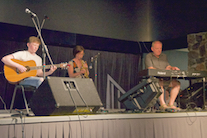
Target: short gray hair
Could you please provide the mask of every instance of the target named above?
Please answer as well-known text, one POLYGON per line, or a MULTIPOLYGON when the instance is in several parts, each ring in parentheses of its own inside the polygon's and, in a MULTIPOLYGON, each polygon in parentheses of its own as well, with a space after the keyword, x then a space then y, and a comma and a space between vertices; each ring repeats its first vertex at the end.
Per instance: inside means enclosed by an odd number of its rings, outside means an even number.
POLYGON ((150 47, 154 47, 154 44, 157 43, 161 43, 162 45, 162 42, 160 41, 153 41, 152 44, 153 45, 150 47))

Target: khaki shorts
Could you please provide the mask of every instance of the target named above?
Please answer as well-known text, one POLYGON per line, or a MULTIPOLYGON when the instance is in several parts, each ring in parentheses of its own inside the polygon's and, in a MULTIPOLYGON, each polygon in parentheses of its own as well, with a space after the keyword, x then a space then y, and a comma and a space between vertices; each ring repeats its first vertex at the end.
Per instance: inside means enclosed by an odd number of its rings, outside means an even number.
POLYGON ((173 87, 169 85, 171 84, 172 81, 179 83, 177 84, 181 84, 180 83, 178 80, 170 78, 159 78, 159 82, 160 86, 167 87, 173 87))

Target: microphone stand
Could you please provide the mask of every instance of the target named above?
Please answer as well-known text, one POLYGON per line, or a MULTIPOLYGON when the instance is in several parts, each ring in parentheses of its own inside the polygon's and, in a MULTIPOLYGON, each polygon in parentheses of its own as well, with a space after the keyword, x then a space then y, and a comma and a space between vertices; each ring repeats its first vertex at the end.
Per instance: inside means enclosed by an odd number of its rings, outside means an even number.
MULTIPOLYGON (((38 29, 37 25, 34 19, 34 16, 30 16, 32 17, 32 20, 38 33, 38 35, 40 38, 42 44, 42 48, 43 60, 43 77, 45 80, 45 63, 46 53, 50 61, 51 65, 53 65, 53 62, 50 56, 46 45, 45 44, 40 31, 42 30, 40 28, 38 29)), ((37 21, 38 21, 38 17, 36 16, 37 17, 37 21)))
POLYGON ((95 58, 94 66, 95 78, 94 82, 97 89, 97 58, 95 58))
POLYGON ((95 61, 94 64, 94 70, 95 78, 94 81, 96 89, 97 87, 97 61, 98 57, 100 54, 99 52, 98 54, 94 56, 93 60, 95 61))
POLYGON ((23 112, 21 110, 20 115, 21 122, 22 128, 22 138, 24 138, 24 127, 22 118, 23 112))
MULTIPOLYGON (((41 29, 42 29, 46 19, 49 19, 48 16, 45 15, 45 16, 39 29, 39 30, 41 34, 41 29)), ((39 37, 39 34, 36 36, 39 37)))
MULTIPOLYGON (((42 45, 42 51, 43 65, 43 77, 45 80, 45 67, 46 63, 45 58, 46 60, 46 55, 44 47, 42 45)), ((40 34, 41 32, 41 31, 45 22, 46 18, 47 18, 49 17, 45 16, 39 29, 40 34)), ((38 33, 37 37, 40 37, 38 33)))
POLYGON ((16 117, 14 116, 19 116, 21 121, 22 131, 22 138, 24 138, 24 126, 22 116, 23 118, 24 113, 21 111, 17 109, 14 109, 20 114, 16 115, 16 114, 10 116, 16 117))

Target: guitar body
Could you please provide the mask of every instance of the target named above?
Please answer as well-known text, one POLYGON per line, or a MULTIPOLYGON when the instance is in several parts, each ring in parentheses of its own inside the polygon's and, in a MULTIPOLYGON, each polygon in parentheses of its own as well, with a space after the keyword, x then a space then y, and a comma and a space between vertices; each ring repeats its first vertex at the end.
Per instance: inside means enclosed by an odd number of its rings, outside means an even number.
POLYGON ((24 79, 25 78, 33 76, 36 76, 37 72, 37 70, 30 70, 30 67, 35 67, 36 65, 35 61, 31 60, 27 61, 22 61, 15 59, 13 59, 11 60, 26 67, 27 69, 27 71, 22 73, 17 70, 17 68, 5 65, 4 66, 4 74, 7 80, 12 83, 16 83, 24 79))

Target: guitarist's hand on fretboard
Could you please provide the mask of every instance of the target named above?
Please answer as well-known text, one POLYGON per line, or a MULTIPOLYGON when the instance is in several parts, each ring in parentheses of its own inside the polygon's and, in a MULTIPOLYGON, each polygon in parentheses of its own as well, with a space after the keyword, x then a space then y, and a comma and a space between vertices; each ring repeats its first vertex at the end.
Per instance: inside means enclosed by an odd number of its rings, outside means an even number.
POLYGON ((52 73, 51 74, 58 68, 54 65, 50 67, 50 71, 48 71, 52 73))

